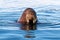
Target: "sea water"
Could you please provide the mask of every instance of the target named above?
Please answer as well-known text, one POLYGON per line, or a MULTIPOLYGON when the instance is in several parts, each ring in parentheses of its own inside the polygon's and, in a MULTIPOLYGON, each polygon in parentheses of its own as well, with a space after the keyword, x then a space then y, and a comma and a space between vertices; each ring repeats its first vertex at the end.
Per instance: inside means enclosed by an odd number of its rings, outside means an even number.
POLYGON ((18 20, 21 16, 23 12, 26 8, 27 7, 20 8, 15 9, 17 8, 14 9, 16 10, 18 11, 12 11, 14 8, 11 8, 11 11, 9 11, 8 8, 4 9, 1 8, 0 11, 1 9, 0 14, 0 40, 60 40, 60 9, 56 6, 45 6, 43 7, 39 7, 33 8, 36 12, 37 17, 38 21, 36 25, 36 29, 34 30, 22 30, 21 27, 22 27, 20 23, 17 22, 18 20), (5 10, 5 11, 4 12, 4 10, 5 10), (7 11, 6 12, 6 10, 7 10, 7 11))

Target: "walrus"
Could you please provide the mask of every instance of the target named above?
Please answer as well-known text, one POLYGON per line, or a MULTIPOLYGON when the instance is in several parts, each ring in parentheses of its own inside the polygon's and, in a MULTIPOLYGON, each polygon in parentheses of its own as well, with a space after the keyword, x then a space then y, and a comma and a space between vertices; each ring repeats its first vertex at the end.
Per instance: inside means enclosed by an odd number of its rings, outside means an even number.
POLYGON ((36 13, 32 8, 29 8, 25 9, 21 17, 21 18, 18 19, 18 22, 24 24, 35 24, 37 22, 37 18, 36 13))

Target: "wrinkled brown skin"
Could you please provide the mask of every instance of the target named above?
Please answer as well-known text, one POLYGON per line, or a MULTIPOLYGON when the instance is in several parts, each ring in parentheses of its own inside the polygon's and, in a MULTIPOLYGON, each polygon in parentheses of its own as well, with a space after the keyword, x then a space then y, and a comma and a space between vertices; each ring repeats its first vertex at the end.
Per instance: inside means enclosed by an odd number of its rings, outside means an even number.
MULTIPOLYGON (((27 22, 26 15, 28 14, 30 14, 34 16, 34 18, 37 19, 36 12, 31 8, 27 8, 23 13, 21 17, 18 21, 19 23, 26 24, 27 22)), ((32 18, 30 15, 29 15, 30 19, 32 18)), ((36 22, 35 23, 38 21, 36 19, 36 22)), ((33 20, 34 20, 35 19, 33 19, 33 20)))

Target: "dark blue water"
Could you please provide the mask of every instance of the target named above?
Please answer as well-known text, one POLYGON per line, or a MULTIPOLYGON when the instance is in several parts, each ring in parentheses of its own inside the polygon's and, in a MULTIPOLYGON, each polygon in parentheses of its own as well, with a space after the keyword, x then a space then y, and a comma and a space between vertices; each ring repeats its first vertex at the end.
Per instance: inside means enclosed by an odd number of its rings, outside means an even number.
MULTIPOLYGON (((43 8, 39 7, 37 8, 33 8, 36 12, 37 13, 37 17, 38 21, 35 27, 37 28, 34 30, 22 30, 21 26, 22 27, 24 27, 20 25, 22 24, 17 23, 17 21, 21 16, 24 10, 25 9, 27 8, 19 8, 14 10, 19 10, 17 11, 6 11, 0 12, 0 40, 60 40, 60 13, 59 15, 60 11, 60 10, 56 9, 49 9, 46 7, 41 7, 43 8)), ((4 10, 3 8, 2 10, 4 10)))

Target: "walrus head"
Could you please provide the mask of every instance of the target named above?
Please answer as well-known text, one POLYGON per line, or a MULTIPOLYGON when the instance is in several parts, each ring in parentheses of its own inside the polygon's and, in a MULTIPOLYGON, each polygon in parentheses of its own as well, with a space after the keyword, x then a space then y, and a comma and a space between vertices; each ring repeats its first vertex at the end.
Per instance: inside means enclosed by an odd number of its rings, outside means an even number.
POLYGON ((31 8, 27 8, 23 13, 21 17, 18 21, 20 23, 26 23, 24 24, 32 23, 36 23, 37 19, 36 12, 31 8))

